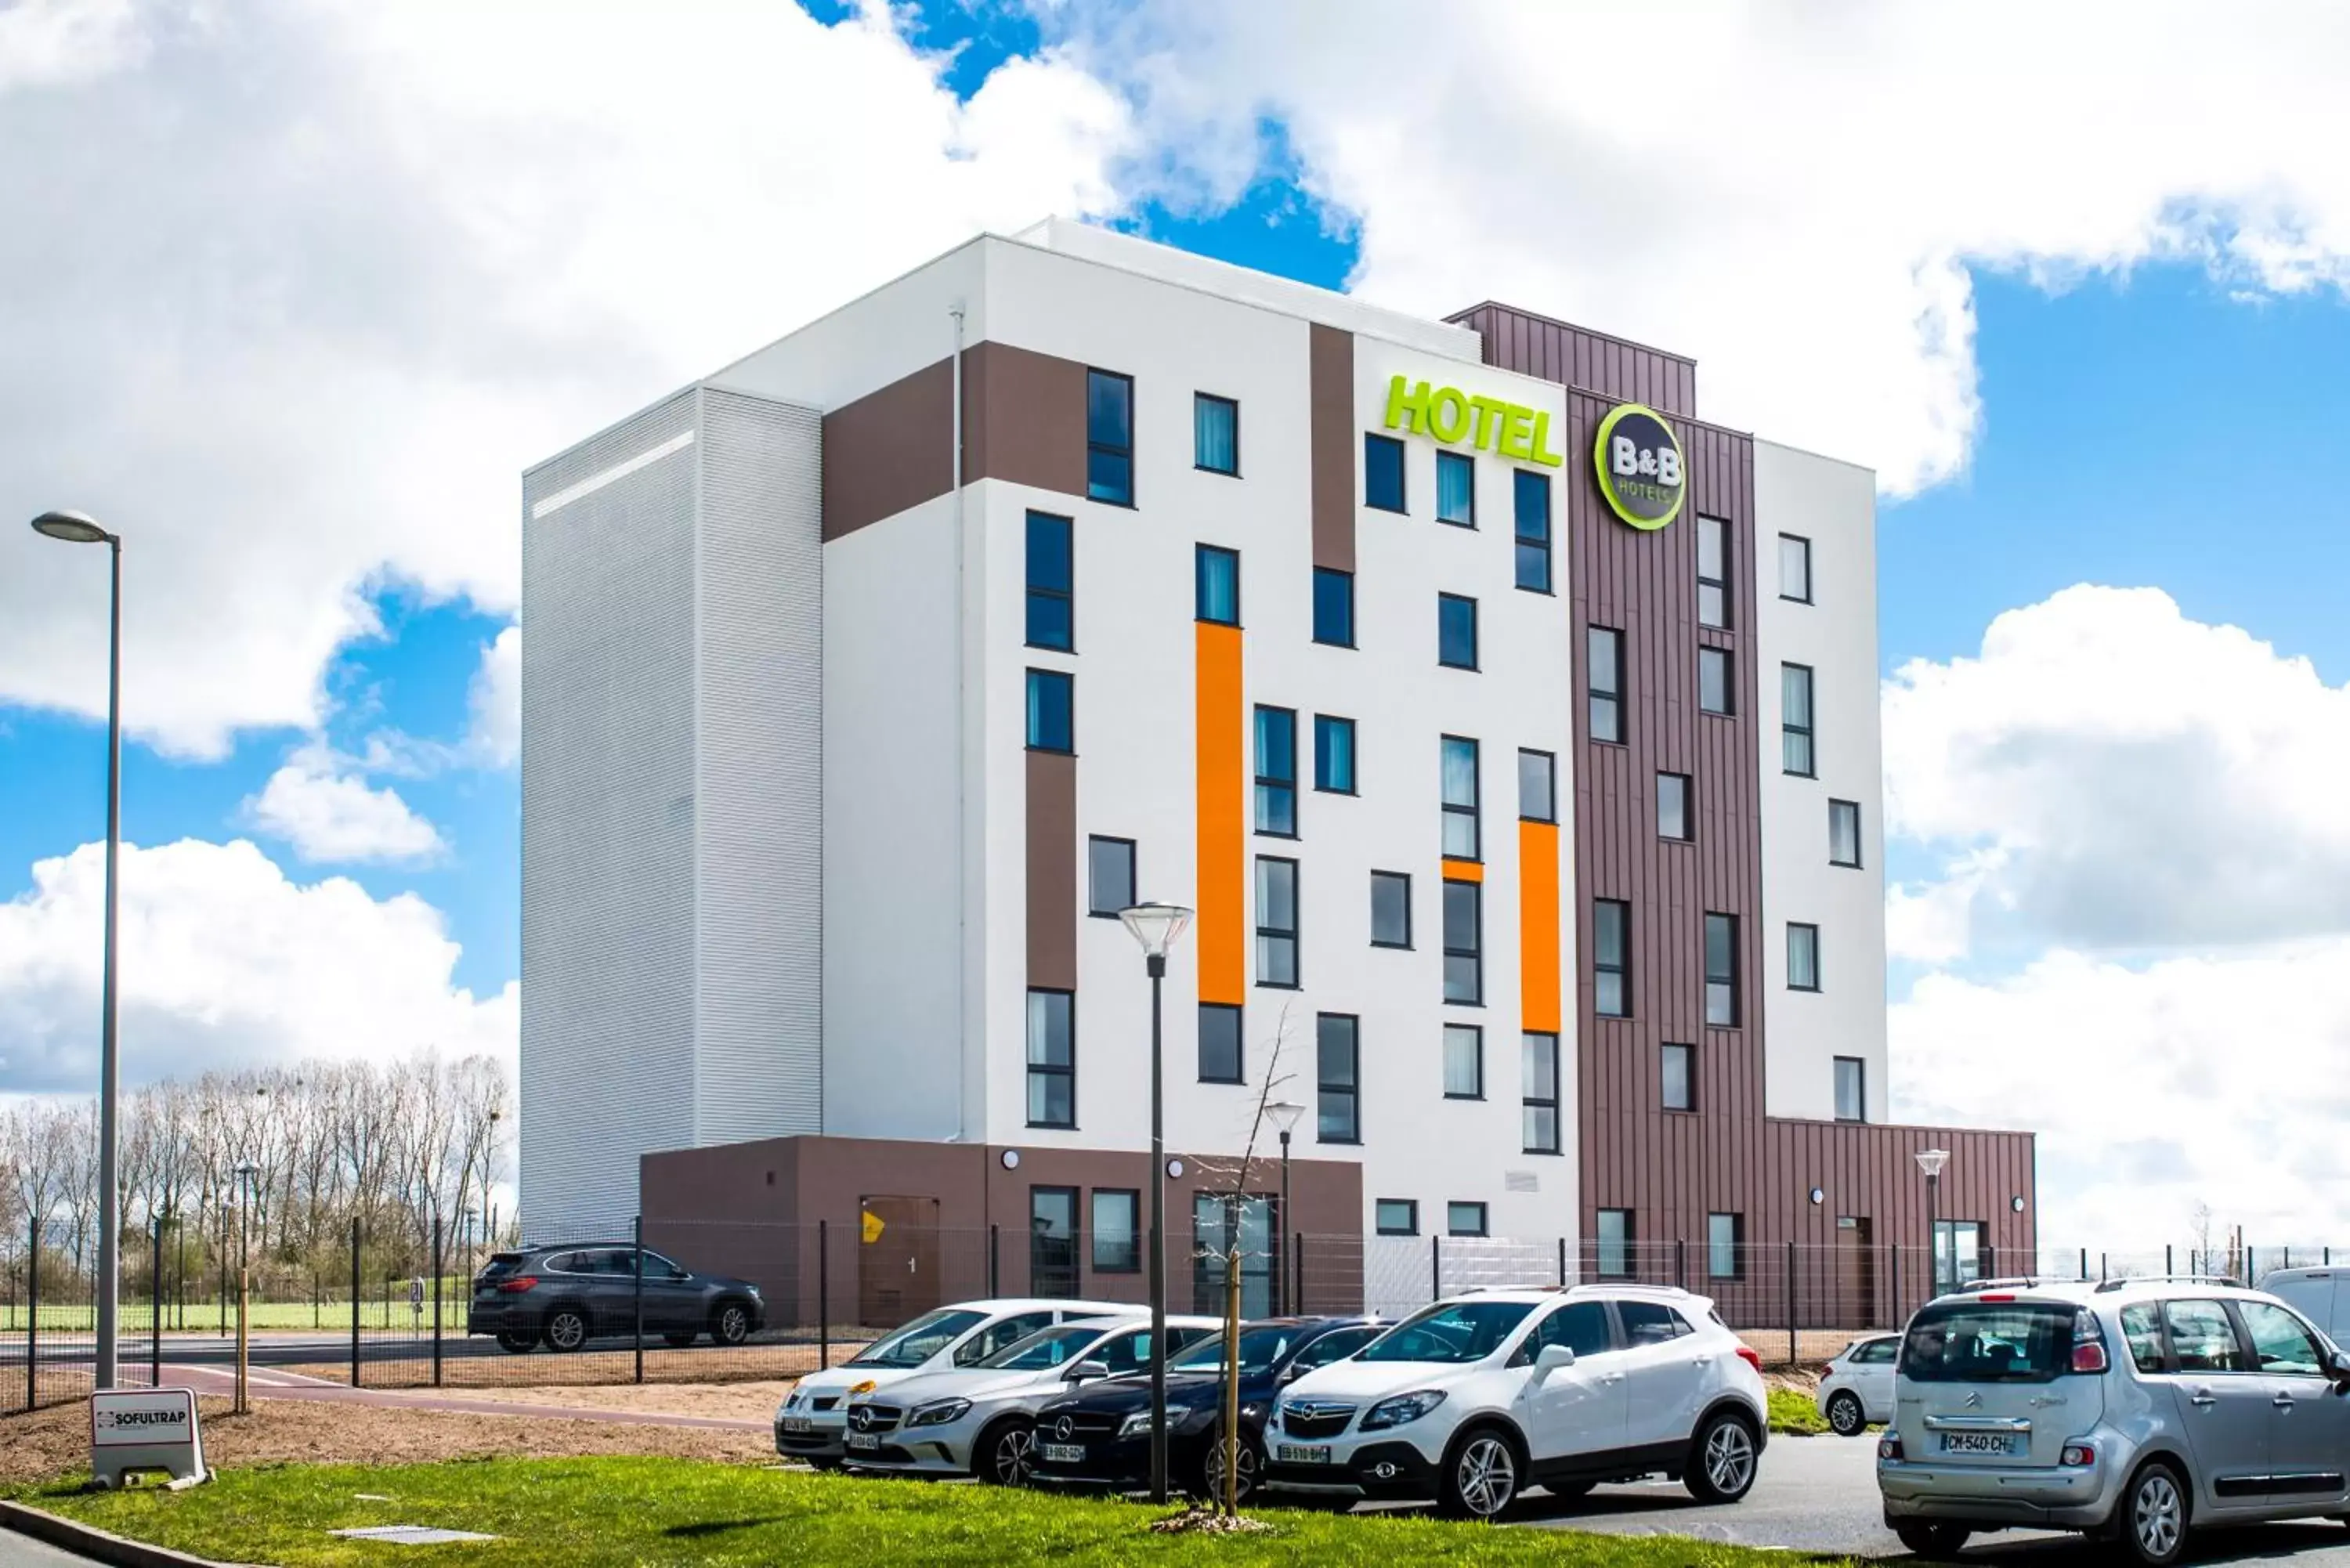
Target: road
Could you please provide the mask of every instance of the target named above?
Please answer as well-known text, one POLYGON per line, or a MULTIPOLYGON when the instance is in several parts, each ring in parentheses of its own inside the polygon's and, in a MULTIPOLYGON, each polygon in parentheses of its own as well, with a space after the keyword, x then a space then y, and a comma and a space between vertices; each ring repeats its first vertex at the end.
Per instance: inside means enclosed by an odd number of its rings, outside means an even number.
POLYGON ((10 1530, 0 1528, 0 1568, 85 1568, 92 1561, 47 1545, 10 1530))
MULTIPOLYGON (((1736 1544, 1870 1557, 1902 1555, 1898 1541, 1884 1528, 1874 1477, 1875 1438, 1774 1438, 1764 1453, 1755 1486, 1741 1504, 1714 1507, 1698 1505, 1680 1486, 1657 1483, 1597 1489, 1586 1498, 1564 1505, 1536 1495, 1522 1504, 1517 1521, 1532 1526, 1632 1534, 1672 1534, 1736 1544)), ((2230 1532, 2205 1537, 2195 1552, 2199 1564, 2288 1555, 2295 1568, 2350 1568, 2350 1530, 2323 1521, 2230 1532)), ((2011 1532, 1978 1537, 1966 1553, 1969 1559, 2030 1562, 2036 1568, 2085 1568, 2098 1558, 2078 1538, 2043 1532, 2011 1532)))

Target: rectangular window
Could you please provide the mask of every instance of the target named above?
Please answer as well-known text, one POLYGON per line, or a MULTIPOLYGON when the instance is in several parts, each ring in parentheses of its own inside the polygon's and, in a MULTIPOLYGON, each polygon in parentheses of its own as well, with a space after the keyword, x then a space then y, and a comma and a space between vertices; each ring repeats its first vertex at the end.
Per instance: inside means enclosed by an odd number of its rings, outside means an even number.
POLYGON ((1624 741, 1622 671, 1623 634, 1618 630, 1593 626, 1587 633, 1587 658, 1589 690, 1588 723, 1591 740, 1619 743, 1624 741))
POLYGON ((1660 772, 1656 776, 1657 832, 1659 837, 1678 841, 1687 841, 1692 838, 1690 807, 1690 776, 1682 774, 1660 772))
POLYGON ((1789 775, 1815 777, 1814 719, 1814 671, 1810 667, 1786 662, 1783 666, 1782 698, 1783 718, 1783 771, 1789 775))
POLYGON ((1356 794, 1356 724, 1352 719, 1317 714, 1315 720, 1315 790, 1344 794, 1356 794))
POLYGON ((1447 1023, 1442 1028, 1442 1077, 1444 1096, 1449 1099, 1479 1099, 1483 1097, 1482 1027, 1447 1023))
POLYGON ((1694 1047, 1686 1044, 1666 1044, 1661 1046, 1661 1106, 1666 1111, 1694 1111, 1694 1047))
POLYGON ((1232 1084, 1243 1083, 1243 1009, 1230 1004, 1201 1003, 1199 1007, 1198 1037, 1198 1075, 1201 1082, 1232 1084))
POLYGON ((1095 836, 1088 838, 1088 914, 1113 919, 1136 903, 1135 840, 1095 836))
POLYGON ((1440 742, 1441 854, 1448 858, 1473 860, 1481 858, 1479 749, 1476 740, 1445 735, 1440 742))
POLYGON ((1734 714, 1734 680, 1731 652, 1726 649, 1701 646, 1699 649, 1700 708, 1702 712, 1720 715, 1734 714))
POLYGON ((1073 677, 1066 672, 1030 669, 1026 673, 1026 745, 1031 750, 1073 753, 1073 677))
POLYGON ((1835 1116, 1838 1121, 1863 1122, 1866 1121, 1865 1063, 1864 1059, 1840 1056, 1834 1059, 1835 1116))
POLYGON ((1296 836, 1295 798, 1295 713, 1286 709, 1260 706, 1254 710, 1255 783, 1254 805, 1254 832, 1284 838, 1296 836))
POLYGON ((1856 803, 1832 799, 1829 803, 1830 859, 1834 866, 1857 868, 1862 865, 1860 807, 1856 803))
POLYGON ((1367 433, 1364 439, 1365 504, 1371 508, 1403 514, 1407 509, 1404 466, 1405 449, 1400 440, 1367 433))
POLYGON ((1736 1279, 1741 1277, 1742 1258, 1742 1216, 1730 1213, 1710 1213, 1707 1223, 1708 1275, 1716 1279, 1736 1279))
POLYGON ((1730 915, 1707 913, 1704 918, 1705 993, 1705 1022, 1711 1026, 1735 1027, 1739 1021, 1737 989, 1737 919, 1730 915))
POLYGON ((1076 1125, 1074 1110, 1074 994, 1066 991, 1031 989, 1027 993, 1027 1121, 1031 1127, 1073 1128, 1076 1125))
POLYGON ((1448 1234, 1457 1237, 1483 1237, 1488 1234, 1487 1206, 1484 1202, 1453 1201, 1447 1204, 1448 1234))
POLYGON ((1238 475, 1238 406, 1236 400, 1204 393, 1195 393, 1195 467, 1207 472, 1233 476, 1238 475))
POLYGON ((1475 490, 1473 460, 1465 454, 1440 451, 1437 455, 1437 519, 1441 523, 1473 528, 1475 524, 1475 490))
POLYGON ((1557 820, 1555 791, 1555 757, 1550 753, 1521 748, 1518 753, 1519 814, 1522 820, 1554 823, 1557 820))
POLYGON ((1596 1269, 1601 1278, 1627 1278, 1631 1275, 1634 1238, 1633 1214, 1629 1210, 1602 1209, 1596 1212, 1596 1269))
POLYGON ((1522 1034, 1522 1145, 1523 1152, 1555 1155, 1561 1153, 1558 1075, 1558 1041, 1555 1033, 1529 1032, 1522 1034))
POLYGON ((1819 929, 1816 925, 1791 922, 1787 927, 1786 965, 1788 989, 1799 991, 1816 992, 1821 989, 1819 961, 1819 929))
POLYGON ((1721 520, 1700 515, 1697 520, 1698 555, 1698 606, 1700 625, 1722 629, 1730 626, 1729 613, 1728 524, 1721 520))
POLYGON ((1140 1272, 1139 1194, 1135 1190, 1095 1189, 1090 1196, 1091 1266, 1097 1272, 1132 1273, 1140 1272))
POLYGON ((1133 385, 1131 377, 1097 369, 1087 370, 1087 497, 1096 501, 1130 506, 1134 502, 1132 441, 1133 385))
POLYGON ((1382 1199, 1377 1200, 1375 1206, 1375 1227, 1378 1234, 1384 1236, 1416 1236, 1419 1232, 1417 1201, 1409 1199, 1382 1199))
POLYGON ((1195 618, 1201 622, 1236 627, 1240 624, 1240 558, 1237 551, 1201 544, 1195 546, 1195 618))
POLYGON ((1315 566, 1313 575, 1313 641, 1324 645, 1348 648, 1355 647, 1354 578, 1351 573, 1315 566))
POLYGON ((1077 1239, 1079 1191, 1076 1187, 1039 1186, 1031 1187, 1030 1288, 1046 1298, 1072 1295, 1079 1285, 1077 1239))
POLYGON ((1515 586, 1522 589, 1547 593, 1553 588, 1552 565, 1551 486, 1549 477, 1517 469, 1514 472, 1515 586))
POLYGON ((1316 1141, 1326 1143, 1354 1144, 1360 1142, 1358 1021, 1355 1016, 1326 1013, 1317 1016, 1317 1069, 1316 1141))
POLYGON ((1261 986, 1293 989, 1298 986, 1298 863, 1292 859, 1259 856, 1256 861, 1257 983, 1261 986))
POLYGON ((1811 540, 1800 536, 1783 535, 1779 536, 1780 594, 1783 598, 1806 604, 1813 603, 1812 561, 1811 540))
POLYGON ((1482 885, 1474 882, 1446 880, 1443 885, 1444 958, 1443 999, 1448 1003, 1482 1005, 1482 885))
POLYGON ((1407 874, 1375 870, 1370 873, 1371 909, 1371 946, 1408 949, 1412 945, 1410 895, 1411 877, 1407 874))
POLYGON ((1073 525, 1070 519, 1030 511, 1026 518, 1026 642, 1031 646, 1066 651, 1073 649, 1073 525))
POLYGON ((1441 593, 1438 596, 1440 666, 1474 670, 1478 668, 1477 602, 1472 598, 1441 593))
POLYGON ((1594 941, 1595 1012, 1601 1017, 1629 1017, 1629 905, 1627 901, 1602 898, 1594 901, 1594 941))

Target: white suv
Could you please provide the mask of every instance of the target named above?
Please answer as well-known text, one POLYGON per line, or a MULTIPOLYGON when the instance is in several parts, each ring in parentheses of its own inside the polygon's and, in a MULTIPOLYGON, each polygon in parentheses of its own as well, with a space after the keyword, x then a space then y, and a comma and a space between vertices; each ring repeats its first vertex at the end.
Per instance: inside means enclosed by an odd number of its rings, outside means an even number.
POLYGON ((1623 1285, 1475 1293, 1433 1303, 1350 1357, 1310 1372, 1284 1391, 1266 1431, 1268 1488, 1384 1500, 1433 1500, 1451 1516, 1493 1520, 1529 1485, 1571 1498, 1596 1485, 1661 1473, 1708 1502, 1736 1501, 1751 1488, 1767 1429, 1767 1401, 1756 1355, 1722 1324, 1708 1300, 1676 1289, 1623 1285))

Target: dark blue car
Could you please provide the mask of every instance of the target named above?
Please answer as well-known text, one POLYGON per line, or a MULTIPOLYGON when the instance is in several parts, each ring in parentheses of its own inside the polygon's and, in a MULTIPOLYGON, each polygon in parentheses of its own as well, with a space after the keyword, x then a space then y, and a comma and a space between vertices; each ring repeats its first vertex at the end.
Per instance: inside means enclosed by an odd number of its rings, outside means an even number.
MULTIPOLYGON (((1045 1485, 1131 1491, 1149 1485, 1151 1388, 1147 1373, 1097 1381, 1046 1404, 1037 1412, 1029 1459, 1030 1480, 1045 1485)), ((1305 1372, 1352 1354, 1378 1337, 1389 1324, 1364 1317, 1264 1319, 1243 1325, 1239 1335, 1241 1428, 1236 1490, 1243 1501, 1253 1490, 1263 1464, 1262 1433, 1264 1417, 1277 1390, 1305 1372)), ((1227 1342, 1220 1334, 1190 1346, 1168 1364, 1169 1474, 1171 1485, 1202 1498, 1220 1495, 1222 1481, 1221 1429, 1227 1342)))

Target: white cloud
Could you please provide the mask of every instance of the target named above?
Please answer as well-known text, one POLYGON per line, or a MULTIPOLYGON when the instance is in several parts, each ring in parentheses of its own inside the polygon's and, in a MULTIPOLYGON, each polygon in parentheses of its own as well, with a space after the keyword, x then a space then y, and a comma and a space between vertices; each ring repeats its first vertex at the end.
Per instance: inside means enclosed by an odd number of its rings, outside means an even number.
POLYGON ((2284 3, 2210 7, 2136 4, 1814 6, 1772 4, 1429 6, 1406 0, 1140 0, 1121 7, 1040 7, 1085 65, 1138 96, 1162 186, 1213 203, 1234 196, 1261 162, 1260 122, 1280 121, 1309 190, 1357 226, 1359 293, 1419 311, 1445 311, 1496 297, 1696 356, 1705 417, 1872 464, 1896 493, 1934 483, 1962 467, 1981 421, 1970 263, 2025 271, 2049 285, 2166 256, 2209 265, 2244 293, 2342 286, 2350 267, 2350 101, 2337 88, 2350 59, 2350 12, 2284 3))
POLYGON ((1978 657, 1907 663, 1884 686, 1887 830, 1955 851, 1942 878, 1894 890, 1891 938, 1908 956, 1940 960, 1987 943, 2048 942, 2089 949, 2163 949, 2350 932, 2350 815, 2341 810, 2338 780, 2350 775, 2350 688, 2328 686, 2306 659, 2287 656, 2240 628, 2191 621, 2160 591, 2079 586, 1993 620, 1978 657))
MULTIPOLYGON (((296 883, 249 842, 182 841, 152 849, 126 845, 121 860, 121 1049, 125 1084, 319 1057, 388 1060, 432 1044, 452 1055, 490 1053, 513 1071, 517 1040, 518 987, 482 999, 452 983, 459 951, 439 911, 410 893, 379 900, 345 877, 296 883)), ((103 846, 93 844, 35 865, 31 890, 0 907, 0 1093, 84 1093, 96 1079, 101 962, 103 846)))
POLYGON ((520 628, 508 627, 482 649, 482 658, 469 690, 470 727, 467 744, 468 753, 486 766, 502 767, 513 766, 520 753, 520 628))
MULTIPOLYGON (((791 4, 544 6, 532 1, 156 0, 137 7, 48 1, 0 13, 0 60, 33 58, 33 74, 0 75, 0 522, 58 504, 86 507, 125 535, 125 721, 135 735, 181 753, 217 756, 238 727, 317 725, 328 708, 320 674, 338 646, 380 630, 367 595, 389 581, 507 612, 517 599, 519 472, 528 462, 984 226, 1115 208, 1103 171, 1127 134, 1121 105, 1059 59, 1011 62, 961 105, 882 13, 825 28, 791 4)), ((103 557, 39 541, 17 522, 0 525, 0 701, 102 713, 103 660, 57 651, 104 649, 103 557)))
POLYGON ((265 834, 287 841, 305 861, 416 863, 434 859, 447 847, 434 826, 415 813, 391 787, 372 787, 322 744, 313 742, 296 751, 243 806, 244 821, 265 834))

